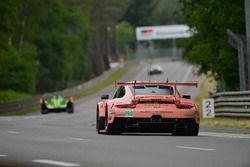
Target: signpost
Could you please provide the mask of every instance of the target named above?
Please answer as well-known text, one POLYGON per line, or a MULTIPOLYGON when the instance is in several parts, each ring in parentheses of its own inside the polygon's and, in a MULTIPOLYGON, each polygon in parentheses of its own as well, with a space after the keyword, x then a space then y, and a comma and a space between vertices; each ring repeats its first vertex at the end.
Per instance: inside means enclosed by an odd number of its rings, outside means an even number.
POLYGON ((136 38, 138 41, 149 40, 156 40, 163 39, 161 40, 168 39, 187 38, 188 38, 192 36, 192 33, 190 29, 187 25, 168 25, 166 26, 153 26, 137 27, 136 30, 136 38))
POLYGON ((213 118, 215 117, 214 106, 214 99, 203 99, 203 118, 213 118))
POLYGON ((145 41, 149 44, 150 52, 153 56, 154 49, 153 42, 155 40, 161 40, 172 39, 173 41, 173 46, 172 50, 173 54, 173 58, 177 57, 176 56, 176 39, 183 38, 188 38, 192 36, 194 32, 186 25, 165 25, 161 26, 151 26, 137 27, 136 29, 137 49, 137 58, 138 60, 141 56, 142 48, 141 42, 145 41))

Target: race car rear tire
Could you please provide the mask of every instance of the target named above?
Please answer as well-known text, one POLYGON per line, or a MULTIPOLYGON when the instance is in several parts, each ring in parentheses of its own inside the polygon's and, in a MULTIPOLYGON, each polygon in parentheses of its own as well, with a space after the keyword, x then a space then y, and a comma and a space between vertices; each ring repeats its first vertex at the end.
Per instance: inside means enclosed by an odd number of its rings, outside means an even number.
POLYGON ((174 130, 172 134, 172 135, 177 136, 183 136, 187 133, 185 133, 185 129, 183 128, 174 128, 174 130))
POLYGON ((46 107, 45 103, 44 102, 41 106, 41 114, 48 114, 49 113, 47 108, 46 107))
POLYGON ((193 120, 189 122, 187 126, 187 133, 186 131, 187 135, 188 136, 198 136, 199 130, 199 124, 196 123, 195 120, 193 120))
POLYGON ((106 118, 104 117, 99 117, 99 106, 97 106, 96 113, 96 129, 98 134, 102 133, 99 131, 101 130, 105 130, 106 118))
POLYGON ((115 119, 113 123, 111 124, 108 123, 108 106, 106 106, 105 117, 104 126, 105 124, 106 134, 109 135, 120 135, 121 133, 121 122, 115 119))
POLYGON ((115 121, 111 124, 107 124, 106 131, 108 135, 120 135, 122 132, 121 122, 117 120, 113 120, 115 121))
POLYGON ((116 119, 115 119, 113 123, 111 124, 108 123, 108 118, 105 119, 106 133, 109 135, 120 135, 122 132, 122 126, 121 121, 120 121, 116 119))
POLYGON ((73 103, 72 102, 68 102, 66 110, 69 114, 72 114, 74 111, 73 103))
POLYGON ((96 129, 98 134, 101 134, 101 130, 105 130, 105 117, 101 117, 97 119, 99 120, 96 121, 96 129))

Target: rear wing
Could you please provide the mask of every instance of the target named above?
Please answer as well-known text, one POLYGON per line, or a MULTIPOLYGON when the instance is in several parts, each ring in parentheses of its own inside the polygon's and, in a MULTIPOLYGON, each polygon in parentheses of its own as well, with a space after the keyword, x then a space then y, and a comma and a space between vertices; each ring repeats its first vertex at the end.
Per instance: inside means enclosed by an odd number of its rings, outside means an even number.
POLYGON ((180 86, 193 86, 197 88, 198 86, 198 81, 191 83, 177 83, 161 82, 151 82, 147 81, 143 82, 145 81, 141 82, 134 81, 132 82, 115 82, 115 85, 116 87, 119 86, 134 85, 132 86, 141 85, 154 85, 169 86, 175 86, 173 87, 180 86))

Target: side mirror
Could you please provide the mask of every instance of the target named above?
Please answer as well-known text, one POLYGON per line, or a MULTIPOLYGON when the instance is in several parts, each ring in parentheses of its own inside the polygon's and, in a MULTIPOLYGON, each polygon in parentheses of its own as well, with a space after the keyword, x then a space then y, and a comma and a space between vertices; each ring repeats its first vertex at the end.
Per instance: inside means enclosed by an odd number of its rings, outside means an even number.
POLYGON ((109 99, 109 95, 105 95, 107 94, 101 96, 101 98, 102 100, 107 99, 109 99))
POLYGON ((183 95, 183 98, 187 99, 191 99, 191 96, 189 95, 183 95))

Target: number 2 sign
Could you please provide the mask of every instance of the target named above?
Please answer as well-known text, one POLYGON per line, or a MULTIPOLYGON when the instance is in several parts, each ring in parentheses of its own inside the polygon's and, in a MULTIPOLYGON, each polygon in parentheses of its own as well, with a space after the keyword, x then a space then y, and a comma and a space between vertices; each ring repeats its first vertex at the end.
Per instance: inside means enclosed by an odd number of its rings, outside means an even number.
POLYGON ((214 106, 214 100, 212 99, 203 99, 203 118, 213 118, 215 117, 214 106))

